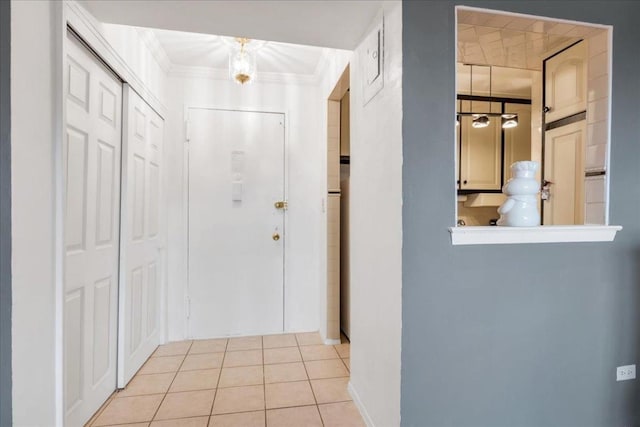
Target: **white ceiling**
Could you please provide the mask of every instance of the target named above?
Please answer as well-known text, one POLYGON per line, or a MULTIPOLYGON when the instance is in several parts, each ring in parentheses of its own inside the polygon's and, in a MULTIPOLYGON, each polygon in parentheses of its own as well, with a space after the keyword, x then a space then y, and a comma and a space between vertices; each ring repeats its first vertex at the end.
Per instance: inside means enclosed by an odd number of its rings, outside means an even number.
MULTIPOLYGON (((229 43, 220 36, 164 30, 157 30, 139 29, 143 32, 151 32, 162 48, 173 66, 202 67, 220 69, 228 68, 229 43)), ((259 72, 285 73, 309 75, 313 75, 323 53, 323 48, 274 42, 268 42, 256 51, 256 59, 259 72)))
POLYGON ((361 41, 382 5, 382 1, 374 0, 359 1, 283 0, 264 1, 259 0, 241 1, 219 0, 169 0, 159 1, 137 0, 81 0, 81 4, 86 7, 100 22, 198 33, 248 37, 256 39, 315 46, 353 50, 361 41))
POLYGON ((588 38, 604 30, 593 26, 547 20, 536 17, 531 18, 511 15, 488 13, 466 10, 458 10, 458 62, 489 65, 534 70, 542 70, 542 59, 581 39, 588 38))

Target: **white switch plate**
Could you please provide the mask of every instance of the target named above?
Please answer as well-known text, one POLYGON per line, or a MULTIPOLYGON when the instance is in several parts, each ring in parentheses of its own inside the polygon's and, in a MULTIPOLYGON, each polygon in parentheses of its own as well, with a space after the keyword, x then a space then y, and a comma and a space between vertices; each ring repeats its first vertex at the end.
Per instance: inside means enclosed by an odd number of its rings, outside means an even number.
POLYGON ((362 63, 362 71, 366 77, 363 80, 363 105, 366 105, 379 92, 384 88, 384 17, 381 10, 374 21, 375 23, 365 40, 361 59, 362 63))
POLYGON ((365 43, 366 45, 365 67, 366 73, 365 73, 367 85, 371 85, 380 75, 380 68, 381 60, 380 56, 381 50, 381 44, 380 42, 382 34, 379 28, 369 35, 365 43))
POLYGON ((634 363, 633 365, 629 365, 617 367, 616 376, 616 381, 620 381, 631 380, 636 378, 636 367, 634 363))

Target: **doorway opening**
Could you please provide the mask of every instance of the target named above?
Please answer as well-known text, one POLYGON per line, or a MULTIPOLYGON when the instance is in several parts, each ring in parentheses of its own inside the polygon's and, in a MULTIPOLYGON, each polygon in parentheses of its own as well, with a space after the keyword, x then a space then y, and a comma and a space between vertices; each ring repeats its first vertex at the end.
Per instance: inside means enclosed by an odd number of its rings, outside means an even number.
POLYGON ((326 339, 327 343, 339 344, 342 340, 341 334, 350 340, 350 298, 349 221, 350 179, 350 70, 348 65, 343 72, 327 100, 327 263, 327 293, 326 298, 327 310, 326 339))
POLYGON ((506 200, 501 190, 511 175, 510 166, 516 161, 533 161, 539 164, 536 178, 541 184, 541 191, 537 197, 541 225, 608 225, 608 189, 610 138, 611 42, 612 28, 608 26, 466 7, 457 7, 457 53, 456 170, 457 192, 456 218, 458 226, 476 226, 495 225, 499 217, 498 208, 506 200))

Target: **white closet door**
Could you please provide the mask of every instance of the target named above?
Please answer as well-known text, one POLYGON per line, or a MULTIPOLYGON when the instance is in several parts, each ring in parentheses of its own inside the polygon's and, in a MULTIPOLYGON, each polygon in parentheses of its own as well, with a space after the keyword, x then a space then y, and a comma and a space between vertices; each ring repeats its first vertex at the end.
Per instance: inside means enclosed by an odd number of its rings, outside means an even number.
POLYGON ((120 303, 119 327, 120 331, 118 387, 124 387, 159 344, 160 285, 162 276, 161 257, 162 236, 160 222, 160 210, 163 133, 163 121, 130 86, 125 85, 124 96, 124 118, 122 218, 122 237, 120 303))
MULTIPOLYGON (((64 90, 66 114, 65 137, 63 143, 63 172, 65 176, 64 255, 64 388, 65 426, 82 426, 116 389, 117 312, 119 237, 119 223, 122 85, 73 35, 68 33, 66 43, 67 53, 64 66, 64 90)), ((39 337, 24 337, 29 340, 39 337)))

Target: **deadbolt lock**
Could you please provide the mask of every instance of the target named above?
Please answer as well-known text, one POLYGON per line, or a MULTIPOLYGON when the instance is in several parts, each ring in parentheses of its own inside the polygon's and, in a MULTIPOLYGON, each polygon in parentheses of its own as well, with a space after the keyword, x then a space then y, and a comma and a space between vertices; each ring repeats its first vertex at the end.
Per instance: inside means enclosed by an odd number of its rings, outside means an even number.
POLYGON ((276 232, 272 235, 272 239, 275 241, 278 241, 280 239, 280 235, 276 232))
POLYGON ((288 205, 287 201, 278 201, 274 203, 275 208, 278 209, 287 210, 288 206, 288 205))

